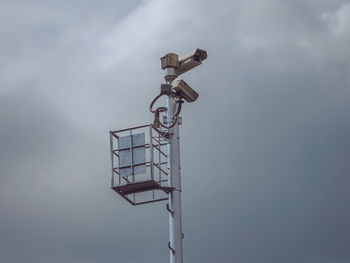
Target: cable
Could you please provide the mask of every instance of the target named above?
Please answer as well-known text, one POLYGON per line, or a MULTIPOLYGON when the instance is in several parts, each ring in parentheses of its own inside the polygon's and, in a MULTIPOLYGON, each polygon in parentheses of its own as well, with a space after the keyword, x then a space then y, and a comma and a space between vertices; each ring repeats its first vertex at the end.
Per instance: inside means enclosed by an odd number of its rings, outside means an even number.
POLYGON ((160 126, 166 129, 170 129, 175 126, 178 121, 178 117, 181 111, 183 101, 181 96, 176 102, 178 104, 177 109, 175 113, 172 117, 171 119, 172 123, 170 126, 164 125, 160 120, 160 113, 163 112, 167 111, 167 108, 165 107, 159 107, 154 110, 153 111, 153 106, 156 101, 163 95, 170 95, 163 92, 162 91, 159 95, 154 98, 150 105, 150 112, 153 113, 154 113, 154 120, 153 125, 155 128, 159 128, 160 126))
POLYGON ((177 109, 176 113, 172 116, 172 123, 173 121, 172 125, 166 127, 169 129, 175 126, 175 125, 178 121, 178 118, 181 111, 182 105, 183 101, 184 102, 181 98, 175 103, 179 104, 177 108, 177 109))
MULTIPOLYGON (((158 109, 158 107, 156 110, 152 110, 154 104, 162 95, 166 95, 162 93, 161 93, 157 96, 156 96, 150 105, 150 112, 153 113, 158 109)), ((166 108, 164 107, 159 107, 161 108, 165 108, 166 111, 166 108)))

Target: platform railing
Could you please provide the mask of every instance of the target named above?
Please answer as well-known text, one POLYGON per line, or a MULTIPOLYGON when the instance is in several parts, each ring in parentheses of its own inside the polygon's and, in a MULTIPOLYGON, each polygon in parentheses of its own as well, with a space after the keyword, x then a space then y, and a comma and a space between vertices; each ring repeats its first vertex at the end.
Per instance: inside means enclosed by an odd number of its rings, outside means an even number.
POLYGON ((115 131, 110 131, 110 144, 112 173, 111 180, 111 188, 119 194, 129 202, 135 205, 166 200, 168 199, 168 194, 172 189, 168 185, 168 158, 167 151, 168 143, 167 139, 162 136, 162 131, 154 128, 149 124, 115 131), (139 141, 135 144, 134 139, 139 141))

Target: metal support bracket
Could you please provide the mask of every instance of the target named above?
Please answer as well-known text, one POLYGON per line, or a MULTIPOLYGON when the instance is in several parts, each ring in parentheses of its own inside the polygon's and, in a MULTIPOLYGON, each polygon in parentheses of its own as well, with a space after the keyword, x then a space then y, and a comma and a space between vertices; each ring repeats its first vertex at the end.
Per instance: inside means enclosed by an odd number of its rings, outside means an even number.
POLYGON ((169 240, 168 244, 168 248, 172 251, 173 256, 175 254, 175 250, 171 247, 170 242, 169 240))
POLYGON ((174 134, 173 133, 166 131, 158 129, 156 125, 155 127, 154 123, 152 126, 154 130, 155 129, 163 138, 168 139, 171 137, 169 136, 174 134))
POLYGON ((174 213, 170 208, 168 203, 167 205, 166 203, 166 207, 167 211, 173 215, 174 213))

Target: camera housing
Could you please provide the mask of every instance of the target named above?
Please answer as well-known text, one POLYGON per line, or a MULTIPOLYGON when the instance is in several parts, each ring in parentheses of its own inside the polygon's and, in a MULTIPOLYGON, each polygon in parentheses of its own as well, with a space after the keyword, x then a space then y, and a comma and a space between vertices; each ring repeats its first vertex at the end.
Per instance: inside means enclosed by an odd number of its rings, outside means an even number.
POLYGON ((197 49, 179 58, 178 61, 177 75, 180 75, 200 65, 204 59, 205 60, 207 57, 207 53, 205 50, 199 49, 197 49))
POLYGON ((195 91, 182 79, 175 79, 172 84, 172 86, 175 92, 180 94, 180 96, 184 98, 187 102, 192 102, 196 100, 198 98, 199 94, 195 91))

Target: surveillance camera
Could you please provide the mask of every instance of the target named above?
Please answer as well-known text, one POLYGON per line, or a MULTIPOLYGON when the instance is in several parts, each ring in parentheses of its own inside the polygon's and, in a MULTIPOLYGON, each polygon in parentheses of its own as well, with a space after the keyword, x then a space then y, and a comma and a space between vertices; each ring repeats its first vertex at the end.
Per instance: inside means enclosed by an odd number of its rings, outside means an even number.
POLYGON ((184 80, 180 79, 177 79, 173 81, 172 86, 174 90, 178 93, 188 102, 192 102, 196 100, 198 98, 199 94, 190 87, 184 80))
POLYGON ((186 55, 179 58, 179 63, 177 71, 177 75, 184 73, 201 64, 203 60, 205 60, 207 57, 207 53, 205 50, 199 49, 197 49, 192 52, 186 55))

